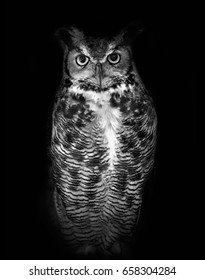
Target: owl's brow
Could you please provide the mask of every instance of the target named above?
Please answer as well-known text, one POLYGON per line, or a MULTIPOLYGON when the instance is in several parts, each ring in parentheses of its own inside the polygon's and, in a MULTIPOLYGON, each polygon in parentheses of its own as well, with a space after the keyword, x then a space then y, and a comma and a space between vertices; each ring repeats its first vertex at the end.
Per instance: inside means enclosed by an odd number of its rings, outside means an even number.
POLYGON ((78 52, 83 52, 83 48, 79 47, 80 46, 75 46, 75 50, 78 52))
POLYGON ((82 45, 78 46, 76 46, 75 49, 76 51, 84 54, 88 56, 90 56, 90 54, 86 47, 85 47, 82 45))
POLYGON ((110 50, 116 50, 117 48, 117 50, 123 47, 125 45, 122 43, 117 44, 115 46, 115 44, 111 46, 110 50))
POLYGON ((125 45, 121 43, 117 45, 116 44, 115 49, 117 49, 121 48, 125 45))

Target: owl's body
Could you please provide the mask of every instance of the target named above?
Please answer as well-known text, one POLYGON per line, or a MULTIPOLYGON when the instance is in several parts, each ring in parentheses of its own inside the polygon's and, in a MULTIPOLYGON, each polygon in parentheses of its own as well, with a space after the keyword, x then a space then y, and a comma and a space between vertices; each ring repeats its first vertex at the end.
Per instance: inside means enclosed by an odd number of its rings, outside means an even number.
POLYGON ((89 44, 84 38, 82 32, 72 28, 69 41, 64 39, 65 54, 64 59, 64 72, 62 82, 58 92, 53 114, 53 123, 51 148, 54 184, 54 198, 56 210, 62 234, 68 246, 73 249, 76 254, 86 254, 90 252, 105 256, 114 253, 121 253, 121 243, 131 239, 134 227, 138 221, 142 199, 143 186, 152 168, 154 161, 154 154, 156 139, 156 115, 151 99, 148 95, 133 63, 129 48, 123 46, 119 35, 115 43, 101 39, 96 40, 94 45, 93 41, 89 44), (118 54, 109 58, 113 53, 118 54))

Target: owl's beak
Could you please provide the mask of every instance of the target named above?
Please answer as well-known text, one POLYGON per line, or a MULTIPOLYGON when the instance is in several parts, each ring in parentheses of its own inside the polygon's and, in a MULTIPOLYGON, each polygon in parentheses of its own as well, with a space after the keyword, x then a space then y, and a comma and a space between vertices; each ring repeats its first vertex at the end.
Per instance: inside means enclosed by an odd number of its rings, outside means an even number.
POLYGON ((100 87, 101 90, 102 86, 102 81, 103 75, 102 64, 101 63, 97 63, 96 66, 96 73, 95 73, 96 75, 96 79, 100 87))

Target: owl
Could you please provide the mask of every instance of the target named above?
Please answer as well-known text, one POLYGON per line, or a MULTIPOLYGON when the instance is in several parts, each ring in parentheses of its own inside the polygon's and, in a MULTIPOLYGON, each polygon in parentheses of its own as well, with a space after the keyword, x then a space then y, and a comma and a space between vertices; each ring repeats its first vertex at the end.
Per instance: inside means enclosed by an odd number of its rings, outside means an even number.
POLYGON ((128 253, 132 243, 134 231, 138 223, 142 201, 143 188, 153 167, 156 142, 157 117, 153 102, 139 75, 133 58, 132 47, 130 43, 130 33, 125 29, 114 36, 106 37, 87 36, 83 31, 74 27, 64 28, 58 30, 57 35, 64 50, 62 79, 55 100, 52 118, 52 133, 50 149, 52 168, 53 201, 58 227, 66 247, 74 256, 85 257, 114 258, 128 253))

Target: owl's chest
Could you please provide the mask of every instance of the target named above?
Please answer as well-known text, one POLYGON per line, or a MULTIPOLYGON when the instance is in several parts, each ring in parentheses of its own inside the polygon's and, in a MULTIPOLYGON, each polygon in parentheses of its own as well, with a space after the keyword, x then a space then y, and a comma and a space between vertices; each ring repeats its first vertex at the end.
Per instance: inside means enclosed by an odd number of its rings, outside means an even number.
POLYGON ((62 145, 65 149, 66 154, 73 158, 80 158, 87 162, 93 161, 96 158, 95 162, 107 162, 112 169, 119 159, 120 159, 122 151, 122 135, 126 134, 127 129, 125 123, 125 118, 130 115, 124 110, 122 102, 117 104, 113 102, 108 94, 103 96, 103 98, 98 98, 94 95, 86 96, 74 102, 73 100, 66 100, 58 105, 56 110, 57 114, 56 129, 56 139, 62 139, 62 145))
POLYGON ((101 138, 102 143, 105 148, 107 149, 110 166, 113 167, 114 162, 116 161, 117 155, 117 151, 119 148, 119 132, 122 126, 122 117, 119 108, 115 108, 109 105, 111 104, 107 103, 106 103, 101 106, 100 107, 95 104, 91 103, 89 106, 90 110, 93 112, 95 117, 92 124, 92 128, 95 132, 96 129, 96 137, 101 138))

